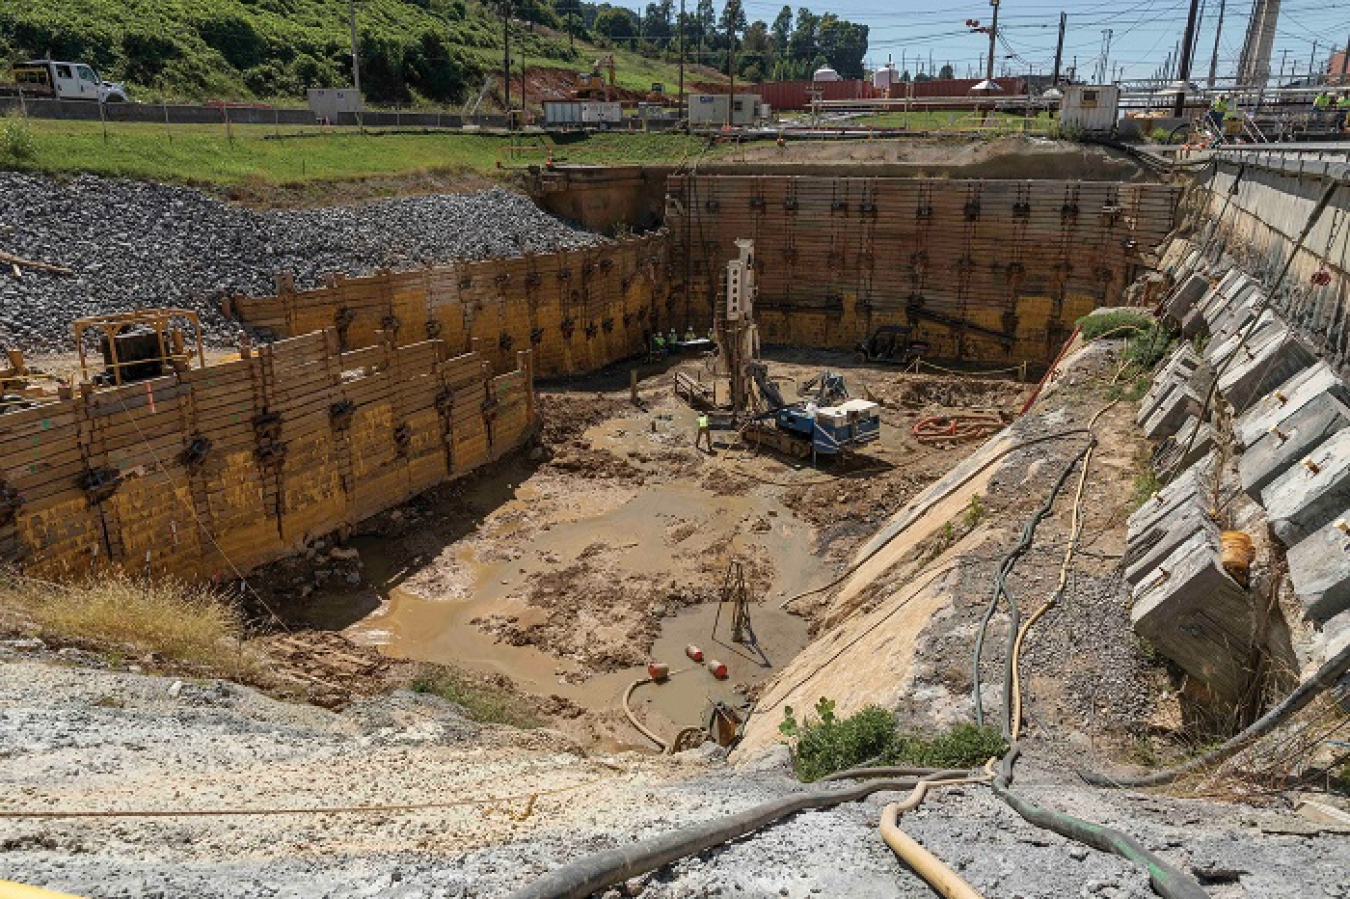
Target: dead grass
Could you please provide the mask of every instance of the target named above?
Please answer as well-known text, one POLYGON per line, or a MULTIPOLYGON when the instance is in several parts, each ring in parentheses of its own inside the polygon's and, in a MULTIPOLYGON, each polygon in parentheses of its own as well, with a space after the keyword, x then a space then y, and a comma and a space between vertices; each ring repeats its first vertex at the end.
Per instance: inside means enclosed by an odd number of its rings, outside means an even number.
POLYGON ((58 584, 24 578, 13 573, 0 571, 0 609, 22 630, 49 641, 74 643, 106 652, 140 656, 153 653, 169 661, 207 667, 228 676, 245 677, 253 667, 252 654, 243 652, 242 625, 236 610, 203 586, 191 586, 171 581, 145 582, 122 575, 110 575, 72 584, 58 584))

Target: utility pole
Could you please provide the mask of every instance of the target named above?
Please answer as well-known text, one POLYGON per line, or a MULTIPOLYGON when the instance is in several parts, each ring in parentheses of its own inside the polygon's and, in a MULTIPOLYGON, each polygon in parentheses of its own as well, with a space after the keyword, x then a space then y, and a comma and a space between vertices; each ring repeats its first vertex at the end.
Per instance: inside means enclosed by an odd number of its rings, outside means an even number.
POLYGON ((684 118, 684 85, 685 63, 685 32, 686 28, 685 11, 685 0, 680 0, 678 23, 679 34, 678 45, 679 58, 678 75, 678 85, 676 101, 680 118, 684 118))
POLYGON ((726 124, 729 131, 732 127, 734 119, 735 93, 735 24, 734 17, 729 17, 728 28, 728 70, 730 81, 730 89, 727 107, 727 117, 726 124))
POLYGON ((1318 48, 1318 41, 1314 40, 1309 60, 1308 73, 1309 80, 1312 81, 1315 66, 1316 56, 1318 48))
POLYGON ((1343 86, 1346 82, 1348 73, 1350 73, 1350 37, 1348 37, 1343 54, 1341 72, 1341 77, 1339 83, 1343 86))
POLYGON ((354 89, 358 95, 358 126, 362 128, 361 117, 363 104, 361 100, 360 61, 358 36, 356 27, 355 0, 348 0, 348 20, 350 36, 354 89))
POLYGON ((1221 34, 1222 30, 1225 10, 1226 0, 1220 0, 1217 22, 1210 68, 1207 81, 1207 88, 1211 90, 1215 88, 1221 34))
POLYGON ((988 57, 986 69, 986 81, 992 81, 994 77, 994 65, 998 20, 999 4, 1000 0, 989 0, 991 7, 993 8, 992 19, 989 31, 990 40, 988 57))
POLYGON ((1067 16, 1065 12, 1061 11, 1058 31, 1058 35, 1051 86, 1055 87, 1059 84, 1063 49, 1066 30, 1066 22, 1067 16))
POLYGON ((511 105, 510 101, 511 85, 510 55, 509 42, 510 0, 503 0, 502 5, 504 51, 503 66, 504 108, 505 111, 508 131, 511 130, 511 105))
POLYGON ((1279 82, 1282 84, 1285 80, 1285 72, 1289 50, 1285 47, 1282 51, 1280 72, 1279 77, 1279 82))
POLYGON ((1190 77, 1192 60, 1192 50, 1197 22, 1198 11, 1200 0, 1191 0, 1186 31, 1182 43, 1182 55, 1179 68, 1179 79, 1180 83, 1173 109, 1173 115, 1180 118, 1183 114, 1187 90, 1190 77))

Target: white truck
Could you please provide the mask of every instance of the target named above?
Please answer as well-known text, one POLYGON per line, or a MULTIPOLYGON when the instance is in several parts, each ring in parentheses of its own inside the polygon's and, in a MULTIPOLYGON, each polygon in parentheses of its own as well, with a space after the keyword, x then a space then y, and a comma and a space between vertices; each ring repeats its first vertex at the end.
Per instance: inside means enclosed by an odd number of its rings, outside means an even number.
POLYGON ((14 64, 11 80, 0 84, 0 95, 16 95, 22 93, 25 97, 85 100, 106 103, 127 102, 127 90, 123 84, 102 79, 96 69, 83 63, 48 60, 32 60, 14 64))

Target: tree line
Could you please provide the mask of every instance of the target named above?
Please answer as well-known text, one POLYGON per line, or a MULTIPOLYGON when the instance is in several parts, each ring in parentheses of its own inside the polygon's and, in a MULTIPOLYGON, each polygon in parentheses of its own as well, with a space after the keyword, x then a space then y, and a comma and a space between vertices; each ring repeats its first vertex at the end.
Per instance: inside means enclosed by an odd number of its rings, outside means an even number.
POLYGON ((677 59, 682 31, 686 60, 713 67, 729 75, 734 64, 736 77, 748 81, 808 79, 815 70, 827 63, 846 78, 862 78, 868 45, 868 26, 844 20, 832 13, 816 14, 804 6, 795 11, 785 4, 771 23, 760 20, 748 23, 742 0, 727 0, 719 13, 712 0, 688 0, 682 17, 674 0, 650 1, 641 11, 604 3, 594 4, 578 0, 553 0, 553 11, 567 32, 635 50, 646 55, 677 59))

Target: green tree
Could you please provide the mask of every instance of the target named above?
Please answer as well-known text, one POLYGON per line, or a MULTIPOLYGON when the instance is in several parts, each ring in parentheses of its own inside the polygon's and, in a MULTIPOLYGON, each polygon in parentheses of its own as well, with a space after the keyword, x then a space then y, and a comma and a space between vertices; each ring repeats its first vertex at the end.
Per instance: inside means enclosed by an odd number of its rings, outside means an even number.
POLYGON ((599 13, 596 18, 594 28, 597 33, 614 42, 619 43, 625 46, 638 36, 638 28, 633 16, 628 10, 612 7, 599 13))
POLYGON ((761 20, 757 20, 746 29, 742 45, 737 56, 739 77, 745 80, 755 82, 764 80, 766 73, 772 71, 774 60, 774 49, 767 24, 761 20))
POLYGON ((819 19, 807 7, 800 7, 797 13, 796 22, 789 39, 789 56, 793 61, 809 63, 817 54, 816 30, 819 19))
POLYGON ((784 5, 775 18, 771 28, 771 36, 774 46, 775 53, 786 56, 789 48, 789 40, 791 35, 793 14, 790 5, 784 5))
POLYGON ((939 72, 939 78, 944 79, 953 79, 955 76, 953 67, 950 63, 946 63, 941 68, 939 72))

